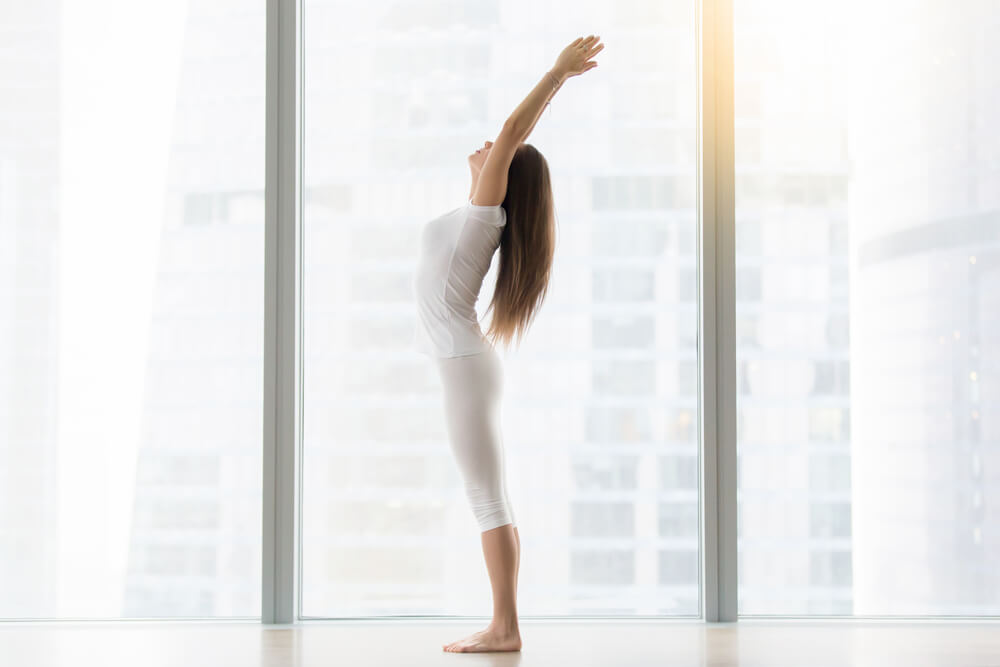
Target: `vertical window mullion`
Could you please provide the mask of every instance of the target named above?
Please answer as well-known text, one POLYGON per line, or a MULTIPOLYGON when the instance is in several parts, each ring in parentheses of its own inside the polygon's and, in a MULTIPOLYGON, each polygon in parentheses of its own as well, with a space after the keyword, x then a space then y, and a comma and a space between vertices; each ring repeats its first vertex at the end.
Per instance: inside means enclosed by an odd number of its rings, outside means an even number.
POLYGON ((699 166, 699 340, 701 465, 702 611, 705 622, 732 622, 737 620, 737 501, 735 321, 735 255, 733 19, 732 0, 701 0, 699 10, 699 87, 698 134, 699 166))
POLYGON ((263 443, 262 623, 291 623, 296 621, 298 605, 297 577, 298 527, 298 464, 300 457, 301 353, 300 336, 301 178, 301 0, 267 0, 265 206, 265 303, 263 443))

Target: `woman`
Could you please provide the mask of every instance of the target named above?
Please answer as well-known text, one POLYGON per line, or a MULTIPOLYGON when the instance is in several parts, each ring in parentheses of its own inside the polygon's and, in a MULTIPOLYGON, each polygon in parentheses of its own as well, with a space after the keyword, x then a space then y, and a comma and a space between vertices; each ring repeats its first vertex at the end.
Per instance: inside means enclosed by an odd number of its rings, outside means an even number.
POLYGON ((561 52, 552 70, 547 72, 505 122, 495 142, 488 141, 467 158, 473 179, 468 203, 427 223, 422 231, 420 254, 414 285, 418 315, 414 341, 418 350, 433 357, 442 381, 449 438, 481 536, 481 540, 493 594, 493 618, 488 628, 442 647, 447 651, 516 651, 522 649, 515 600, 521 546, 505 484, 504 454, 498 422, 503 370, 493 344, 500 341, 507 347, 516 334, 520 341, 545 297, 554 253, 554 221, 553 200, 547 162, 535 147, 524 143, 547 103, 567 78, 590 70, 598 64, 589 60, 603 49, 598 36, 576 39, 561 52), (499 246, 500 258, 497 279, 490 306, 493 316, 485 337, 478 322, 475 306, 482 281, 499 246))

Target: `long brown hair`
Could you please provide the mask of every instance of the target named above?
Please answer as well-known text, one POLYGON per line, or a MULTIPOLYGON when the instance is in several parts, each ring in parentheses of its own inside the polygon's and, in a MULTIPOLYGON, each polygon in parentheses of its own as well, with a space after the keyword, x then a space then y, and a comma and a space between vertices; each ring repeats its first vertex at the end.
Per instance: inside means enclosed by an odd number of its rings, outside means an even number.
POLYGON ((555 224, 553 198, 549 170, 544 156, 531 144, 520 144, 517 149, 508 171, 507 191, 502 205, 506 212, 507 221, 501 235, 499 249, 500 259, 493 296, 487 312, 492 311, 493 316, 485 335, 495 345, 498 341, 508 346, 515 336, 520 340, 532 322, 547 293, 555 246, 555 224))

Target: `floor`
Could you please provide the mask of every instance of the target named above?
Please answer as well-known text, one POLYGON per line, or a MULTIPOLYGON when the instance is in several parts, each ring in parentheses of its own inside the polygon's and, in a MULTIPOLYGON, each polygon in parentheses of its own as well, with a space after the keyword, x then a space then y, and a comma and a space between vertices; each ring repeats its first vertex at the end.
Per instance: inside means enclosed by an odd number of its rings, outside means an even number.
POLYGON ((513 653, 446 653, 440 646, 481 628, 482 622, 378 621, 306 622, 297 626, 263 626, 255 622, 144 622, 0 623, 0 666, 22 667, 99 665, 103 667, 222 666, 261 667, 288 666, 319 667, 384 665, 421 667, 434 665, 547 667, 720 666, 780 666, 963 667, 1000 667, 1000 622, 780 621, 744 620, 734 624, 705 624, 683 621, 535 621, 522 619, 523 650, 513 653))

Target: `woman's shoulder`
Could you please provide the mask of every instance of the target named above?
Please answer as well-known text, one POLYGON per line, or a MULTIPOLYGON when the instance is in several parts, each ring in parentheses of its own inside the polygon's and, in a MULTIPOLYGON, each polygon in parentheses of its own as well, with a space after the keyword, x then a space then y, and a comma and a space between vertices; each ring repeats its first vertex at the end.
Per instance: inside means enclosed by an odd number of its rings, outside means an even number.
POLYGON ((465 207, 468 213, 468 217, 496 226, 503 226, 506 222, 506 212, 502 205, 478 205, 473 203, 473 198, 469 198, 465 207))

